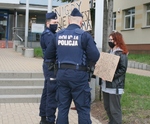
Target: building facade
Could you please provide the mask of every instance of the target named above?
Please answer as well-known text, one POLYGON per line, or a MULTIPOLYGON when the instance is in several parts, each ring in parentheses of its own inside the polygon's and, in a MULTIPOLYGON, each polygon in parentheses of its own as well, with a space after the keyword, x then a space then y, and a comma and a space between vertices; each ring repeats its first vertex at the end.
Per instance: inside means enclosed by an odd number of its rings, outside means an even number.
MULTIPOLYGON (((26 0, 0 0, 0 40, 12 40, 13 38, 14 33, 16 33, 16 36, 24 39, 25 23, 26 4, 26 0)), ((47 13, 48 5, 48 0, 29 0, 29 32, 30 34, 31 28, 32 23, 41 24, 45 24, 45 14, 47 13)), ((55 7, 64 4, 59 1, 55 0, 52 0, 52 6, 55 7)), ((32 41, 34 39, 32 38, 38 34, 31 35, 31 37, 29 33, 29 37, 32 41)))
POLYGON ((113 29, 119 31, 123 34, 124 38, 129 50, 129 52, 136 53, 150 53, 150 0, 114 0, 114 4, 113 23, 113 29))

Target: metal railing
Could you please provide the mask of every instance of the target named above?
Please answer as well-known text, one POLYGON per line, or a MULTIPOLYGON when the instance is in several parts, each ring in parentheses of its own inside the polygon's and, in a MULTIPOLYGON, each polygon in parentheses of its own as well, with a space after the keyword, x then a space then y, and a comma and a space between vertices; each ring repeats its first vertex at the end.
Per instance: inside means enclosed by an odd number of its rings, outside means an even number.
MULTIPOLYGON (((13 36, 13 40, 18 40, 22 42, 24 42, 25 38, 25 28, 23 27, 14 27, 12 28, 13 36)), ((40 42, 41 33, 34 33, 29 30, 28 33, 28 42, 40 42)))
POLYGON ((13 27, 12 30, 13 35, 12 33, 13 39, 13 41, 16 40, 22 41, 23 43, 24 39, 24 36, 25 28, 21 27, 13 27))

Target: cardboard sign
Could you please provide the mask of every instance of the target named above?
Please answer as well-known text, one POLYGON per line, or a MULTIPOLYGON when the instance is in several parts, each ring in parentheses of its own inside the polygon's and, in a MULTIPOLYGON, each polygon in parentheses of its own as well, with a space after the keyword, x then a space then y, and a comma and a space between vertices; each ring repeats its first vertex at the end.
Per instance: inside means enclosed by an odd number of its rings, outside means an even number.
POLYGON ((120 56, 117 56, 112 54, 101 52, 100 55, 100 59, 97 61, 96 66, 94 71, 94 75, 95 75, 105 80, 112 82, 117 66, 120 58, 120 56))
POLYGON ((54 8, 53 11, 56 12, 56 13, 58 17, 58 22, 59 20, 58 26, 59 30, 67 27, 68 25, 68 19, 73 9, 75 8, 80 9, 78 10, 82 13, 83 17, 83 22, 82 29, 86 31, 92 30, 92 26, 90 12, 89 4, 89 0, 78 0, 78 1, 71 3, 61 6, 54 8))

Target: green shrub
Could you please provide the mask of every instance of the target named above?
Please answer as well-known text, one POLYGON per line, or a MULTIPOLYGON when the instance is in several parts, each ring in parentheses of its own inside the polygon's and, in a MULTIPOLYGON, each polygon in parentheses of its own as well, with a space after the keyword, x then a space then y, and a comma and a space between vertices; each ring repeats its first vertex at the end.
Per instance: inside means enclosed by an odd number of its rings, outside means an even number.
POLYGON ((39 47, 38 48, 34 48, 34 56, 37 57, 43 57, 42 49, 39 47))

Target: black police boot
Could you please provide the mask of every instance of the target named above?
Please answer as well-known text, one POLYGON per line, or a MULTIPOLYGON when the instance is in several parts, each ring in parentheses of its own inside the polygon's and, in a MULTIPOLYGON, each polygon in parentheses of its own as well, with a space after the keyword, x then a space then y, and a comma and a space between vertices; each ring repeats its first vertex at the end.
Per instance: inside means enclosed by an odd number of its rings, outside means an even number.
POLYGON ((47 123, 46 118, 47 117, 43 116, 42 115, 41 120, 39 124, 47 124, 48 122, 47 123))
POLYGON ((54 124, 56 123, 50 122, 45 123, 48 124, 54 124))

